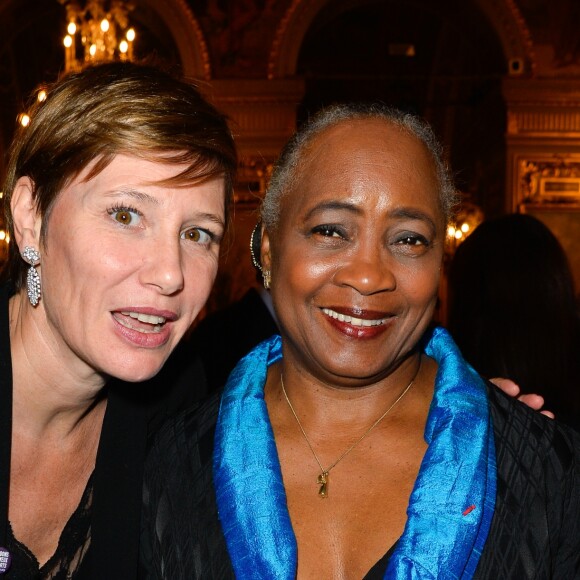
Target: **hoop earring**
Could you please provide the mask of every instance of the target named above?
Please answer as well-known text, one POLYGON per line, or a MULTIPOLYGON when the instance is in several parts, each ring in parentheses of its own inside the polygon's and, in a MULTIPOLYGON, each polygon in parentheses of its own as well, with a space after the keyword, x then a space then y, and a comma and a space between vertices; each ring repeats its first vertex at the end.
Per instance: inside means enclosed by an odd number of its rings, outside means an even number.
POLYGON ((27 294, 31 305, 35 306, 39 303, 41 296, 41 279, 35 267, 40 261, 40 253, 34 248, 27 245, 22 253, 23 258, 30 266, 27 273, 27 294))
POLYGON ((264 288, 269 291, 271 284, 271 274, 270 270, 263 270, 262 274, 263 276, 263 280, 264 288))
POLYGON ((250 240, 250 251, 251 255, 252 263, 257 270, 262 271, 262 267, 259 259, 261 244, 261 220, 258 220, 257 224, 256 224, 251 233, 250 240))

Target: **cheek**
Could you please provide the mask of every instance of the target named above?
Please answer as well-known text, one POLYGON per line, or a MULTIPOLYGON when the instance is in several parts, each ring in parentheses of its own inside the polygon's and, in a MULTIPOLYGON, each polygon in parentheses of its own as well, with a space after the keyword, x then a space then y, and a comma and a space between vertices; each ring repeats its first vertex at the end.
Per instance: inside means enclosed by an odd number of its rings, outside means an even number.
POLYGON ((336 268, 334 261, 330 255, 318 256, 309 248, 298 245, 295 249, 278 255, 278 259, 274 259, 272 271, 272 285, 283 291, 291 288, 305 292, 313 291, 320 285, 331 279, 336 268))
POLYGON ((328 282, 332 279, 332 273, 334 269, 329 264, 325 264, 318 262, 310 262, 301 264, 299 263, 294 266, 287 269, 286 274, 283 278, 287 278, 288 283, 287 288, 299 293, 308 294, 316 292, 319 288, 328 282))
POLYGON ((40 273, 43 285, 46 289, 54 288, 57 293, 63 293, 75 287, 80 287, 84 281, 94 284, 102 278, 103 270, 99 263, 99 252, 95 251, 85 253, 77 251, 69 244, 52 243, 50 248, 43 256, 40 273))
POLYGON ((93 281, 111 277, 121 272, 126 273, 129 269, 134 269, 139 255, 139 247, 128 244, 124 238, 101 235, 94 228, 84 227, 66 227, 66 221, 61 227, 60 223, 52 224, 48 232, 45 262, 55 272, 74 277, 79 281, 86 277, 93 281))
POLYGON ((437 300, 440 278, 440 269, 438 264, 433 264, 428 266, 423 265, 419 267, 408 270, 401 274, 399 279, 409 303, 418 306, 429 306, 437 300))
POLYGON ((136 248, 128 247, 118 243, 100 243, 97 251, 78 255, 76 250, 74 256, 70 256, 69 269, 70 274, 80 283, 87 281, 89 295, 97 285, 103 289, 114 287, 127 281, 138 271, 143 261, 136 248))
POLYGON ((212 289, 217 273, 218 267, 217 260, 213 259, 206 259, 194 260, 192 264, 188 268, 185 274, 186 285, 185 286, 185 293, 187 297, 187 307, 190 311, 192 319, 196 317, 205 304, 212 289))

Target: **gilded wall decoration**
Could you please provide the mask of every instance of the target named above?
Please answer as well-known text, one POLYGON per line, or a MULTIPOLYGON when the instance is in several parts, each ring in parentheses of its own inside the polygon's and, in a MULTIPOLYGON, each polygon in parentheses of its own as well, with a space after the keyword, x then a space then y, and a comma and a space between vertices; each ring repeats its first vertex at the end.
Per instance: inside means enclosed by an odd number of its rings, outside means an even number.
POLYGON ((550 160, 540 160, 520 159, 518 168, 519 176, 519 197, 520 203, 527 204, 576 204, 580 205, 580 157, 568 158, 555 156, 550 160))

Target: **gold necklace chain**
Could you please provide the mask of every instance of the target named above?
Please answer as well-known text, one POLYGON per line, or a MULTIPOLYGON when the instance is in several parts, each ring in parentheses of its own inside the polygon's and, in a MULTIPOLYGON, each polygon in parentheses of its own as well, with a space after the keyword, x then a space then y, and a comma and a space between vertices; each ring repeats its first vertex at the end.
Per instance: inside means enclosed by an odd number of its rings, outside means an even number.
POLYGON ((300 429, 303 436, 319 467, 321 472, 317 478, 317 484, 320 485, 319 494, 322 499, 328 497, 329 472, 363 440, 367 437, 370 433, 388 414, 406 394, 414 384, 422 364, 421 358, 418 369, 410 382, 396 399, 373 424, 333 462, 330 466, 325 469, 318 457, 304 429, 292 404, 287 394, 284 383, 282 374, 281 373, 280 380, 284 396, 291 411, 300 429))

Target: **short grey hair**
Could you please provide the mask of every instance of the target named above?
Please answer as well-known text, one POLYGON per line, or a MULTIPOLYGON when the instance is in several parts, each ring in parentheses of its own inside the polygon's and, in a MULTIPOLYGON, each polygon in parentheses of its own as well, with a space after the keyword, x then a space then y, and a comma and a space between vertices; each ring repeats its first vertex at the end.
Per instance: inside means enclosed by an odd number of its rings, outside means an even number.
POLYGON ((438 179, 440 204, 446 220, 450 219, 457 203, 458 197, 450 170, 444 159, 442 146, 428 123, 413 114, 379 104, 364 105, 358 104, 338 104, 321 110, 300 128, 285 146, 275 165, 261 209, 262 221, 268 230, 273 231, 279 223, 281 198, 291 189, 298 179, 301 159, 309 144, 321 133, 327 129, 346 121, 366 119, 381 119, 414 136, 425 145, 432 158, 438 179))

